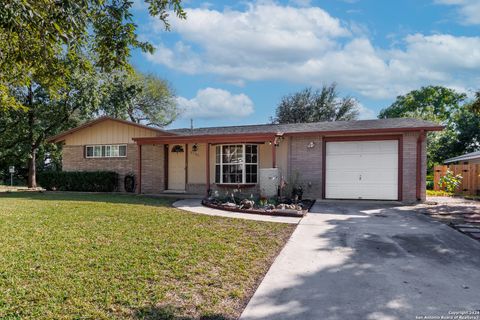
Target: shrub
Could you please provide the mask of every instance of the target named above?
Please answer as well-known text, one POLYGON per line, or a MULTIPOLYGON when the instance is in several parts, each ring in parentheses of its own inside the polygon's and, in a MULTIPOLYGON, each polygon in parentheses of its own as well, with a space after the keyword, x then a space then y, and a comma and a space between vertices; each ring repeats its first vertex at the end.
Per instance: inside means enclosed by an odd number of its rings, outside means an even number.
POLYGON ((456 190, 460 185, 463 178, 462 175, 458 174, 459 175, 454 175, 452 171, 448 169, 445 175, 440 178, 438 183, 440 187, 440 188, 444 188, 444 190, 450 193, 454 193, 456 190))
POLYGON ((426 177, 426 186, 427 190, 433 190, 434 188, 434 176, 432 174, 428 174, 426 177))
POLYGON ((426 183, 426 189, 429 190, 433 190, 434 188, 434 181, 430 180, 427 180, 426 183))
POLYGON ((44 188, 48 190, 71 191, 102 192, 112 192, 117 190, 118 178, 118 173, 109 171, 81 172, 48 171, 46 171, 38 174, 38 183, 44 188))
POLYGON ((441 190, 436 191, 434 190, 427 190, 427 196, 441 196, 439 197, 448 196, 453 196, 453 193, 451 193, 441 190))

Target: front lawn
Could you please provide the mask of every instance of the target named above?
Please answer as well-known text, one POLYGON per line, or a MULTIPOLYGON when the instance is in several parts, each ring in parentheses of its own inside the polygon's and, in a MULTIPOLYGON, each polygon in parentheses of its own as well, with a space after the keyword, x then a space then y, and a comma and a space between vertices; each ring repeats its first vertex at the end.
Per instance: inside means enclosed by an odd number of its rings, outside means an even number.
POLYGON ((196 319, 202 317, 210 319, 228 319, 237 317, 275 257, 295 227, 291 225, 196 215, 172 208, 169 200, 144 198, 139 196, 35 193, 2 193, 0 197, 0 319, 196 319))

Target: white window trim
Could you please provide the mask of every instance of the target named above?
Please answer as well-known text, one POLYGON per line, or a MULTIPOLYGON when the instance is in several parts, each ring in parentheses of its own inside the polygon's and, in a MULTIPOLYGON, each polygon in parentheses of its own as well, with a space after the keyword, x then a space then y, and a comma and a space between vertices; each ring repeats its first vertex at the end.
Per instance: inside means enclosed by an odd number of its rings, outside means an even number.
POLYGON ((93 158, 97 159, 102 158, 126 158, 127 156, 128 147, 127 144, 107 144, 103 145, 85 145, 84 150, 85 154, 85 158, 89 158, 89 159, 93 158), (119 150, 121 146, 125 146, 125 155, 111 156, 95 156, 95 152, 94 151, 95 147, 102 147, 100 148, 107 147, 107 146, 110 147, 110 153, 112 149, 112 146, 118 146, 118 148, 119 150), (87 149, 89 147, 93 148, 92 156, 88 156, 87 149))
MULTIPOLYGON (((220 148, 220 161, 221 162, 217 163, 217 150, 215 147, 215 174, 216 172, 216 166, 219 165, 220 167, 220 182, 216 182, 216 176, 215 179, 216 184, 228 185, 251 184, 258 184, 259 166, 260 145, 248 143, 244 144, 238 143, 236 144, 221 144, 216 146, 220 148), (238 183, 227 182, 223 182, 223 146, 242 146, 242 182, 238 183), (246 182, 246 165, 257 165, 257 182, 246 182), (246 163, 246 145, 253 145, 257 147, 257 157, 256 162, 252 162, 246 163)), ((236 165, 231 163, 226 163, 226 165, 236 165)))

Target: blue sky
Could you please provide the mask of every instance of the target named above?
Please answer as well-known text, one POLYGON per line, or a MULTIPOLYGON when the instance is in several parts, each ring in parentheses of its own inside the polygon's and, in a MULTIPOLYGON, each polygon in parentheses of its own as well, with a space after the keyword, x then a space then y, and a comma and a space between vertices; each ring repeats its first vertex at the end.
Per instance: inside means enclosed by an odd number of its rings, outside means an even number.
POLYGON ((176 92, 178 104, 184 113, 169 127, 173 128, 189 126, 192 117, 196 127, 207 126, 267 123, 274 114, 276 106, 283 96, 309 86, 317 88, 335 81, 341 94, 355 97, 360 103, 361 119, 374 118, 382 108, 386 107, 399 95, 425 85, 444 85, 469 94, 480 88, 480 0, 328 0, 316 1, 302 0, 268 1, 184 1, 187 21, 171 18, 171 32, 165 32, 160 22, 148 16, 145 5, 139 0, 134 5, 135 19, 141 39, 150 41, 157 48, 153 56, 135 50, 131 60, 132 64, 141 71, 153 73, 169 81, 176 92))

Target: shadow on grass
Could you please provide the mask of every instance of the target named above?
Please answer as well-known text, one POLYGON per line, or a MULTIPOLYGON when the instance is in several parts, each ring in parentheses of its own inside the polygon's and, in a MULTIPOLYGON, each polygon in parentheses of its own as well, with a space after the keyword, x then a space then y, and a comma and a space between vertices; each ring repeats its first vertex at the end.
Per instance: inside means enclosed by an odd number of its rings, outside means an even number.
POLYGON ((178 199, 174 198, 156 197, 132 194, 106 193, 94 193, 72 192, 23 192, 4 192, 0 193, 0 199, 9 198, 7 199, 28 200, 59 201, 74 201, 97 202, 107 203, 130 204, 154 206, 158 206, 162 207, 169 206, 178 199))
POLYGON ((196 319, 205 320, 232 320, 233 318, 226 317, 220 314, 210 314, 202 315, 198 317, 178 316, 177 314, 181 313, 179 309, 175 307, 169 305, 167 306, 153 306, 143 307, 135 311, 134 316, 135 319, 150 320, 198 320, 196 319))

